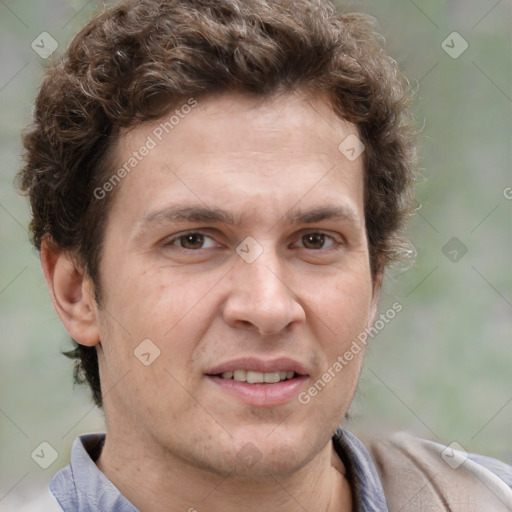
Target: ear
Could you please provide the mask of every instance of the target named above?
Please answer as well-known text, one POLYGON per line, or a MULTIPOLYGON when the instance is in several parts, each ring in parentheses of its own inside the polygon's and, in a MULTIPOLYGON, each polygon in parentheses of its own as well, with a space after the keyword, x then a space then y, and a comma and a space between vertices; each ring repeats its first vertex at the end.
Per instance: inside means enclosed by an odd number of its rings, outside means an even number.
POLYGON ((98 325, 98 310, 94 295, 94 288, 91 280, 82 269, 79 269, 76 263, 69 253, 57 247, 52 241, 50 237, 44 237, 41 246, 41 262, 43 271, 51 296, 54 306, 64 326, 73 339, 81 345, 94 346, 100 343, 98 325))

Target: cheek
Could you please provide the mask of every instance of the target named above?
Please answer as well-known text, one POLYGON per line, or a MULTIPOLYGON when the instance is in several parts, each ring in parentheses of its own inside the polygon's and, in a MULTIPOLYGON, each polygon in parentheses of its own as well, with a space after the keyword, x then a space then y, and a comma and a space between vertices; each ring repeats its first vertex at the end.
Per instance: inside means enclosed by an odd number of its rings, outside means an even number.
POLYGON ((355 272, 347 273, 340 272, 339 274, 326 281, 320 292, 311 297, 311 306, 317 318, 316 322, 321 322, 331 334, 330 339, 336 339, 338 344, 349 342, 367 327, 371 312, 372 290, 371 280, 355 272))
POLYGON ((209 290, 215 284, 215 279, 201 279, 197 276, 188 276, 171 267, 163 267, 149 271, 131 271, 127 269, 120 269, 118 276, 108 282, 109 292, 105 305, 120 324, 135 337, 149 338, 154 337, 161 340, 168 338, 176 329, 180 329, 182 324, 190 323, 190 318, 195 318, 198 322, 206 313, 205 308, 208 302, 206 298, 209 290))

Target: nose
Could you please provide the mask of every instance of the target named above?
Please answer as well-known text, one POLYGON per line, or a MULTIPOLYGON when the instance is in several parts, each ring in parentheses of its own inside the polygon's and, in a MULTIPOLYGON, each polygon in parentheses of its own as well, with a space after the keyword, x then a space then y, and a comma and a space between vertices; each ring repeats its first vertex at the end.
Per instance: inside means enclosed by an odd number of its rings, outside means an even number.
POLYGON ((276 256, 266 251, 255 261, 248 263, 240 258, 235 265, 230 273, 229 292, 223 308, 223 315, 226 322, 232 327, 253 329, 262 335, 278 334, 294 323, 300 323, 305 321, 305 312, 294 291, 276 256))

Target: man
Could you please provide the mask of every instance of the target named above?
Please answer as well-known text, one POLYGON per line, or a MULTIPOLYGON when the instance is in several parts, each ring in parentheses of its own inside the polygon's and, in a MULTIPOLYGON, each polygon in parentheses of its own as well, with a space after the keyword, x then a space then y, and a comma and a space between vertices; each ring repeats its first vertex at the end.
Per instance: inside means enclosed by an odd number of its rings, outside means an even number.
POLYGON ((361 15, 339 15, 326 0, 282 1, 207 0, 127 1, 119 3, 90 22, 76 37, 62 60, 49 69, 37 100, 34 127, 25 137, 26 163, 20 179, 31 200, 33 236, 57 313, 76 344, 77 374, 90 385, 95 403, 105 411, 106 435, 88 435, 75 441, 70 466, 56 475, 50 487, 64 511, 177 511, 292 510, 323 511, 418 510, 511 510, 512 470, 504 464, 479 457, 461 460, 456 451, 449 455, 460 462, 456 471, 442 460, 443 446, 402 436, 386 441, 360 441, 340 426, 352 399, 362 365, 367 333, 375 319, 385 266, 407 248, 399 235, 411 210, 411 189, 416 161, 407 88, 394 63, 379 48, 370 20, 361 15))

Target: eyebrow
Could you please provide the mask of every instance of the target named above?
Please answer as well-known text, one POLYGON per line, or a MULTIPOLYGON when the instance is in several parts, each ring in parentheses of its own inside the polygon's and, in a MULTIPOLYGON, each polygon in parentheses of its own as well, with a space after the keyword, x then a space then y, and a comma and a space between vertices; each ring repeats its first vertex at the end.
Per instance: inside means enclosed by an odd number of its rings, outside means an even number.
MULTIPOLYGON (((213 224, 241 225, 242 215, 236 221, 233 214, 223 209, 207 207, 203 205, 174 205, 163 209, 152 212, 145 216, 139 224, 137 231, 146 229, 154 226, 171 222, 201 222, 213 224)), ((309 224, 332 219, 340 220, 355 223, 359 223, 359 216, 352 207, 341 205, 329 205, 317 207, 309 210, 302 210, 294 208, 288 211, 280 221, 285 220, 292 224, 309 224)))
POLYGON ((232 215, 227 211, 217 208, 212 208, 200 205, 193 205, 189 206, 175 205, 150 213, 143 218, 138 227, 149 227, 153 225, 162 223, 183 221, 187 222, 202 222, 215 223, 236 224, 232 215))
POLYGON ((291 223, 298 224, 303 224, 319 222, 325 220, 333 219, 347 221, 355 223, 359 222, 359 215, 351 207, 339 205, 341 206, 322 206, 305 211, 292 209, 286 216, 291 223))

